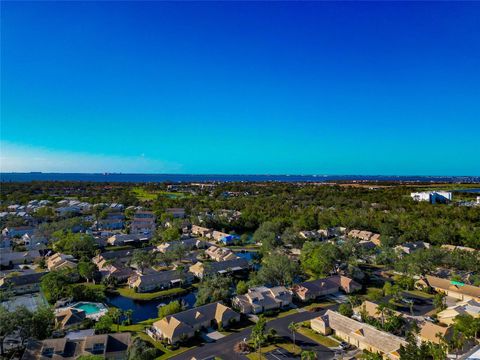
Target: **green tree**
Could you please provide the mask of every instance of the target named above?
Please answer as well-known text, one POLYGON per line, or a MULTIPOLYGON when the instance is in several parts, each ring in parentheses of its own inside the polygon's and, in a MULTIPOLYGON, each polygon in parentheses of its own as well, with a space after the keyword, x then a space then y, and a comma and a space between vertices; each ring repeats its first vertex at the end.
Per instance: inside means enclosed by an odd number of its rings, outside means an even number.
POLYGON ((136 266, 142 274, 143 273, 145 269, 151 266, 155 263, 156 259, 156 254, 152 252, 136 249, 133 253, 131 261, 131 263, 136 265, 136 266))
POLYGON ((103 316, 96 322, 94 327, 97 334, 106 334, 111 332, 111 329, 113 325, 113 320, 108 314, 103 316))
POLYGON ((241 280, 239 281, 238 282, 236 288, 236 292, 238 295, 242 295, 247 293, 248 289, 248 285, 245 281, 241 280))
POLYGON ((111 307, 108 310, 107 314, 111 319, 117 326, 117 331, 118 333, 121 320, 120 322, 122 316, 122 312, 119 308, 111 307))
POLYGON ((342 303, 344 304, 340 304, 338 310, 339 313, 345 316, 350 317, 353 315, 353 310, 350 304, 342 303))
POLYGON ((258 320, 257 322, 252 328, 250 339, 254 348, 257 350, 261 358, 261 347, 265 344, 267 340, 266 331, 266 321, 263 315, 260 315, 258 320))
POLYGON ((294 322, 291 322, 288 326, 288 328, 292 333, 293 347, 295 351, 296 344, 295 342, 296 332, 299 326, 299 324, 294 322))
POLYGON ((72 255, 77 258, 83 258, 81 257, 91 258, 95 255, 95 250, 97 246, 93 237, 90 235, 82 233, 73 233, 70 231, 58 231, 53 234, 53 238, 57 240, 53 243, 53 249, 58 252, 67 254, 72 255))
POLYGON ((200 306, 209 303, 217 301, 225 300, 229 299, 231 282, 230 278, 224 276, 218 275, 205 278, 199 283, 198 290, 195 306, 200 306))
POLYGON ((273 253, 264 257, 262 262, 262 266, 258 272, 257 275, 258 282, 272 286, 285 285, 291 285, 300 272, 299 265, 295 262, 290 260, 286 255, 279 253, 273 253))
POLYGON ((80 276, 89 282, 89 281, 94 279, 94 276, 97 270, 97 267, 93 262, 83 260, 78 263, 77 270, 80 276))
POLYGON ((172 301, 166 305, 163 306, 159 308, 158 313, 158 317, 161 319, 169 315, 175 314, 181 311, 182 311, 182 306, 179 300, 174 300, 176 301, 172 301))
POLYGON ((320 243, 316 242, 305 242, 303 246, 300 258, 303 269, 308 273, 318 277, 323 277, 328 275, 336 269, 337 260, 342 256, 339 250, 334 244, 324 242, 320 243))
POLYGON ((55 326, 55 315, 51 307, 47 306, 41 306, 32 314, 31 327, 31 336, 39 340, 42 340, 50 337, 51 336, 55 326))
POLYGON ((440 293, 435 294, 433 301, 433 303, 436 309, 440 310, 440 311, 445 309, 446 308, 446 304, 445 301, 446 295, 445 294, 440 292, 440 293))
POLYGON ((127 359, 130 360, 153 360, 157 358, 160 354, 158 350, 154 347, 153 347, 147 342, 137 337, 133 341, 131 345, 128 350, 127 359))
POLYGON ((69 290, 70 279, 65 271, 52 271, 42 277, 40 284, 42 290, 47 298, 47 300, 53 303, 67 295, 69 290))
POLYGON ((4 353, 4 340, 6 337, 14 332, 16 326, 15 325, 14 318, 10 312, 6 310, 3 306, 0 306, 0 353, 3 359, 4 353))

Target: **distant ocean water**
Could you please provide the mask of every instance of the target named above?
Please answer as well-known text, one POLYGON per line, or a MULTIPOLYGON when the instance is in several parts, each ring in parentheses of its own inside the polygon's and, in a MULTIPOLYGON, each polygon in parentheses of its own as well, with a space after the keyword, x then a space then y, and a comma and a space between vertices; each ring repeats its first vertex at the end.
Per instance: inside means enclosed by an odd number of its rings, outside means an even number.
POLYGON ((174 182, 178 183, 199 182, 315 182, 351 180, 352 181, 406 181, 429 182, 469 182, 471 183, 480 182, 480 177, 476 176, 471 177, 467 176, 458 177, 446 176, 399 176, 377 175, 250 175, 180 174, 134 174, 112 173, 101 174, 99 173, 45 173, 33 172, 31 173, 0 173, 0 182, 7 182, 53 181, 77 181, 100 182, 122 182, 145 183, 174 182))

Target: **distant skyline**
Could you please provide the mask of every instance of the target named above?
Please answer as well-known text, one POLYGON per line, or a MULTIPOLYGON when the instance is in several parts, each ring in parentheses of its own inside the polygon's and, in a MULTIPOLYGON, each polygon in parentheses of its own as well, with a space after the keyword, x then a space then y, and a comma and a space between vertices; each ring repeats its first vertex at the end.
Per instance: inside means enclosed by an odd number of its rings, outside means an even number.
POLYGON ((1 6, 1 85, 0 170, 4 172, 89 172, 223 174, 297 174, 480 175, 480 2, 90 2, 3 2, 1 6))

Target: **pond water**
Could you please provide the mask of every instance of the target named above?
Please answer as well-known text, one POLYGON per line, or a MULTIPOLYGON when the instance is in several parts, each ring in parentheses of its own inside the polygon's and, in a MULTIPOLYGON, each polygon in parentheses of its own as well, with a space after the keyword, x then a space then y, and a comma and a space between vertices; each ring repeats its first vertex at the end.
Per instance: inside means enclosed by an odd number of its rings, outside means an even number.
POLYGON ((157 306, 160 304, 167 304, 172 301, 177 300, 183 301, 184 304, 189 308, 193 307, 196 300, 196 295, 195 291, 181 296, 148 301, 138 301, 119 295, 108 296, 108 303, 123 310, 133 310, 132 321, 137 322, 143 321, 149 319, 158 317, 158 310, 157 306))

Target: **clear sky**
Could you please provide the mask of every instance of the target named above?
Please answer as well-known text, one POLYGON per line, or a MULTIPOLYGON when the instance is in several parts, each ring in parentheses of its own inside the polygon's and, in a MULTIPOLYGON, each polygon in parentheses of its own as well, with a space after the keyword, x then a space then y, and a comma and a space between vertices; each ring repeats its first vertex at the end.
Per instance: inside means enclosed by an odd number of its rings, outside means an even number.
POLYGON ((480 175, 480 2, 361 2, 220 2, 1 2, 1 171, 14 171, 188 173, 315 174, 480 175))

